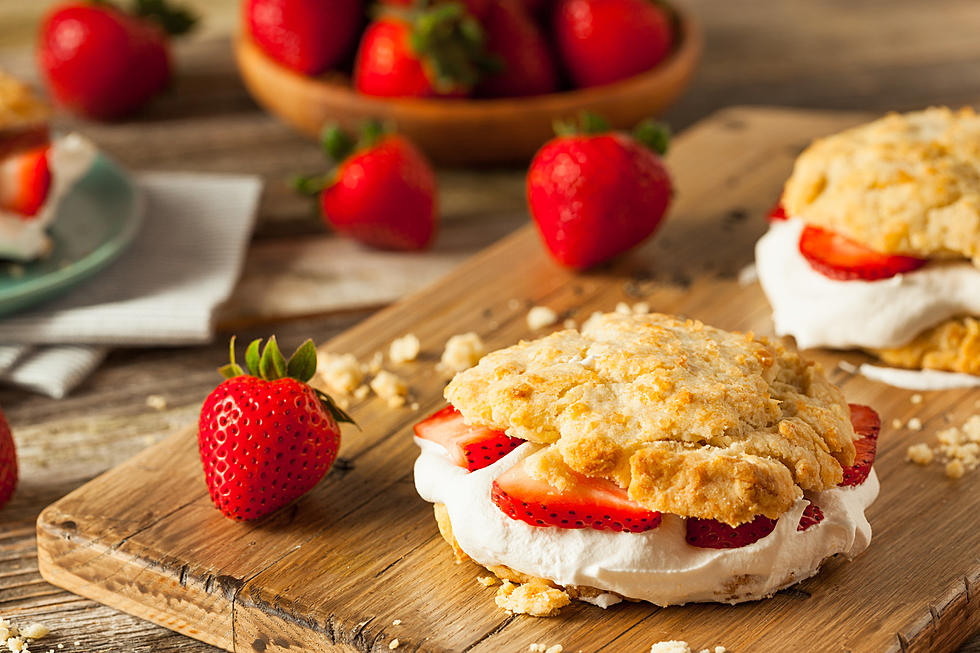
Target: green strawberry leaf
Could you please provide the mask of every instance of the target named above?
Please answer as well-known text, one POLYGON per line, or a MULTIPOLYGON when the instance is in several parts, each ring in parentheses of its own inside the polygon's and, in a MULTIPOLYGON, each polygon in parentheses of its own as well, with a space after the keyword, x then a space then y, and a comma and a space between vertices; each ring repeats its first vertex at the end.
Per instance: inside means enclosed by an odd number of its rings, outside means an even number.
POLYGON ((291 178, 289 183, 292 189, 303 195, 314 196, 318 195, 321 191, 329 185, 327 175, 296 175, 291 178))
POLYGON ((349 423, 359 427, 350 415, 336 404, 332 397, 319 390, 314 390, 317 396, 326 409, 332 416, 337 423, 349 423))
POLYGON ((635 140, 662 156, 666 154, 671 137, 671 132, 670 128, 667 124, 650 119, 646 119, 637 124, 632 131, 632 135, 635 140))
POLYGON ((316 348, 312 340, 308 339, 299 346, 287 362, 287 375, 291 378, 305 382, 312 378, 316 371, 317 363, 316 348))
POLYGON ((235 350, 236 336, 231 337, 229 347, 229 355, 230 363, 223 366, 218 369, 219 373, 225 378, 228 379, 240 376, 245 375, 245 371, 238 365, 235 359, 235 350))
POLYGON ((326 154, 334 163, 338 164, 348 157, 353 151, 355 145, 347 134, 338 123, 332 122, 324 125, 320 137, 321 145, 326 154))
POLYGON ((254 376, 259 375, 260 365, 260 351, 261 339, 254 339, 249 345, 246 351, 245 358, 246 366, 249 373, 254 376))
POLYGON ((165 0, 135 0, 132 14, 142 18, 147 18, 154 21, 163 28, 165 32, 171 35, 182 35, 190 31, 196 25, 198 18, 195 14, 183 7, 174 7, 165 0))
POLYGON ((581 135, 601 134, 611 130, 609 123, 601 115, 588 111, 581 111, 576 120, 556 120, 552 123, 553 129, 556 135, 562 137, 581 135))
POLYGON ((275 336, 271 336, 263 349, 259 363, 259 367, 260 377, 266 380, 272 380, 283 378, 286 374, 286 361, 279 349, 275 336))

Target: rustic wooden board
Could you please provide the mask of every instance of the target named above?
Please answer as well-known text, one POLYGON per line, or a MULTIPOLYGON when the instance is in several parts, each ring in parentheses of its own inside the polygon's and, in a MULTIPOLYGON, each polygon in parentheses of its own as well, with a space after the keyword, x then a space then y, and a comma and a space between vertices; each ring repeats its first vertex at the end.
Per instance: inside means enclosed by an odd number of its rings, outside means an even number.
MULTIPOLYGON (((446 279, 373 317, 331 341, 327 347, 366 358, 402 333, 415 332, 424 344, 422 360, 395 369, 410 381, 421 411, 389 409, 373 398, 351 407, 363 430, 347 429, 340 455, 350 464, 336 467, 306 498, 254 525, 230 522, 211 507, 203 481, 192 427, 176 434, 47 507, 38 520, 39 569, 49 582, 231 651, 386 650, 395 637, 406 650, 518 651, 535 642, 560 643, 568 650, 642 651, 660 639, 683 638, 698 647, 721 644, 738 653, 759 650, 869 651, 951 651, 979 627, 980 559, 977 555, 977 473, 953 483, 937 467, 924 469, 903 462, 906 447, 977 411, 980 392, 925 393, 924 403, 911 404, 910 393, 851 377, 834 366, 841 356, 815 351, 851 401, 875 405, 884 420, 877 466, 883 491, 868 513, 876 534, 869 550, 852 563, 830 562, 821 574, 769 600, 737 606, 699 605, 661 609, 644 604, 622 604, 606 611, 578 603, 553 620, 507 615, 494 608, 491 590, 476 584, 477 566, 456 564, 438 534, 429 507, 414 494, 410 424, 441 403, 442 378, 432 370, 445 341, 452 334, 475 329, 495 348, 529 335, 524 316, 529 303, 545 304, 580 319, 597 310, 642 298, 658 310, 689 315, 726 328, 770 332, 768 309, 757 284, 741 286, 734 277, 752 258, 752 244, 766 227, 761 217, 773 201, 795 155, 810 138, 855 123, 865 116, 765 109, 735 109, 718 114, 678 138, 670 160, 679 191, 671 219, 656 240, 612 268, 578 276, 556 267, 543 253, 532 230, 522 230, 459 267, 446 279), (893 429, 890 422, 916 416, 926 425, 920 433, 893 429)), ((842 356, 858 363, 860 354, 842 356)))

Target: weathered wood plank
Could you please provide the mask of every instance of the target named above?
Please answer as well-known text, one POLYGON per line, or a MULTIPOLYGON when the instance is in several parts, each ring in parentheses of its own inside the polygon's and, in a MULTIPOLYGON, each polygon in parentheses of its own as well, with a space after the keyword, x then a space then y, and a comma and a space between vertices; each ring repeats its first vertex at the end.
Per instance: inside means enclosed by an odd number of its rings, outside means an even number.
MULTIPOLYGON (((41 514, 39 531, 41 573, 56 583, 230 650, 316 651, 332 645, 341 650, 383 651, 393 639, 420 650, 519 650, 534 642, 562 643, 571 650, 641 650, 658 639, 682 636, 700 645, 722 644, 735 650, 770 649, 953 651, 980 623, 973 599, 980 566, 973 543, 972 496, 978 482, 975 474, 954 484, 903 461, 906 447, 951 420, 960 422, 974 411, 975 391, 929 392, 925 403, 913 404, 908 393, 846 375, 834 367, 841 356, 815 351, 852 401, 875 405, 886 423, 876 464, 884 489, 868 514, 877 534, 871 548, 851 564, 832 560, 821 574, 768 601, 737 606, 705 605, 657 609, 645 604, 620 605, 608 612, 582 605, 570 611, 570 621, 510 618, 495 609, 489 591, 475 583, 473 565, 454 565, 433 524, 430 507, 415 497, 411 474, 415 450, 409 435, 417 411, 389 409, 371 398, 350 407, 363 431, 347 431, 340 454, 351 464, 333 471, 311 493, 287 509, 255 524, 230 523, 209 505, 191 430, 178 434, 69 495, 41 514), (906 420, 914 414, 926 424, 923 433, 887 427, 894 417, 906 420), (944 533, 944 547, 937 551, 933 533, 944 533)), ((416 332, 423 344, 424 359, 400 369, 425 411, 438 404, 445 378, 432 369, 444 341, 454 333, 474 329, 494 348, 531 335, 524 320, 528 304, 542 302, 577 319, 640 295, 656 309, 688 315, 728 328, 769 331, 768 307, 757 285, 741 286, 732 277, 752 256, 752 245, 765 226, 762 217, 797 151, 809 137, 855 123, 863 116, 756 109, 727 110, 679 138, 670 162, 678 183, 677 206, 660 237, 610 268, 579 276, 555 266, 541 250, 533 229, 521 230, 458 268, 448 278, 373 316, 332 340, 326 347, 366 357, 406 331, 416 332)))

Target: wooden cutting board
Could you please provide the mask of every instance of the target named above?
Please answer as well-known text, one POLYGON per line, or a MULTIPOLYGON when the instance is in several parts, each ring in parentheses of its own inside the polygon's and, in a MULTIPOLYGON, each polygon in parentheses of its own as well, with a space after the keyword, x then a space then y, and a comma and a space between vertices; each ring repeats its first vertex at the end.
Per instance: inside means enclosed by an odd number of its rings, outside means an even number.
MULTIPOLYGON (((544 254, 532 229, 526 227, 461 266, 439 283, 381 312, 325 346, 366 359, 397 336, 413 331, 424 344, 420 361, 392 368, 408 380, 420 409, 390 409, 375 398, 351 406, 362 429, 345 428, 341 463, 306 497, 256 525, 228 521, 212 507, 205 488, 192 425, 47 507, 37 522, 40 573, 52 583, 228 650, 261 652, 342 650, 387 651, 396 638, 402 651, 525 651, 530 643, 562 644, 565 651, 647 651, 652 642, 683 638, 698 649, 722 644, 733 651, 951 651, 980 625, 980 562, 979 471, 950 482, 937 464, 927 469, 904 462, 907 445, 933 440, 936 431, 980 411, 980 391, 923 392, 924 402, 912 404, 912 394, 847 374, 835 365, 843 356, 813 351, 851 401, 876 406, 884 421, 876 464, 883 490, 868 514, 876 534, 869 549, 853 562, 830 561, 819 575, 769 600, 732 607, 708 604, 660 609, 647 604, 621 604, 607 610, 576 603, 551 620, 508 615, 494 607, 493 592, 475 582, 482 569, 468 563, 457 566, 437 531, 430 506, 418 498, 413 486, 411 424, 440 404, 444 379, 433 367, 449 335, 474 330, 494 349, 531 336, 525 318, 528 306, 541 303, 580 321, 596 310, 610 310, 620 301, 647 301, 657 311, 685 314, 724 328, 771 332, 768 307, 757 283, 739 284, 736 274, 752 260, 753 244, 766 227, 762 216, 774 201, 795 155, 811 138, 864 120, 860 115, 748 108, 723 111, 676 138, 670 160, 678 190, 671 217, 657 238, 614 267, 577 276, 559 268, 544 254), (925 425, 919 433, 891 425, 915 416, 925 425)), ((861 362, 860 354, 845 354, 844 360, 861 362)))

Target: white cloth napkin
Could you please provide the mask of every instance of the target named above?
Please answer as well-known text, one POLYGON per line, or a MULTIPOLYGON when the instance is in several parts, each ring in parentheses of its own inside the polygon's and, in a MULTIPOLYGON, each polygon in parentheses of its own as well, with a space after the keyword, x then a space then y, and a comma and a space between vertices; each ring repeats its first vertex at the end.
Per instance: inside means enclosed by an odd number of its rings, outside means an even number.
POLYGON ((229 296, 239 276, 256 214, 262 184, 258 177, 180 173, 144 173, 135 178, 146 199, 146 214, 139 234, 123 254, 106 269, 62 297, 0 320, 0 380, 59 398, 65 395, 98 366, 111 345, 147 346, 203 343, 212 339, 215 308, 229 296))

